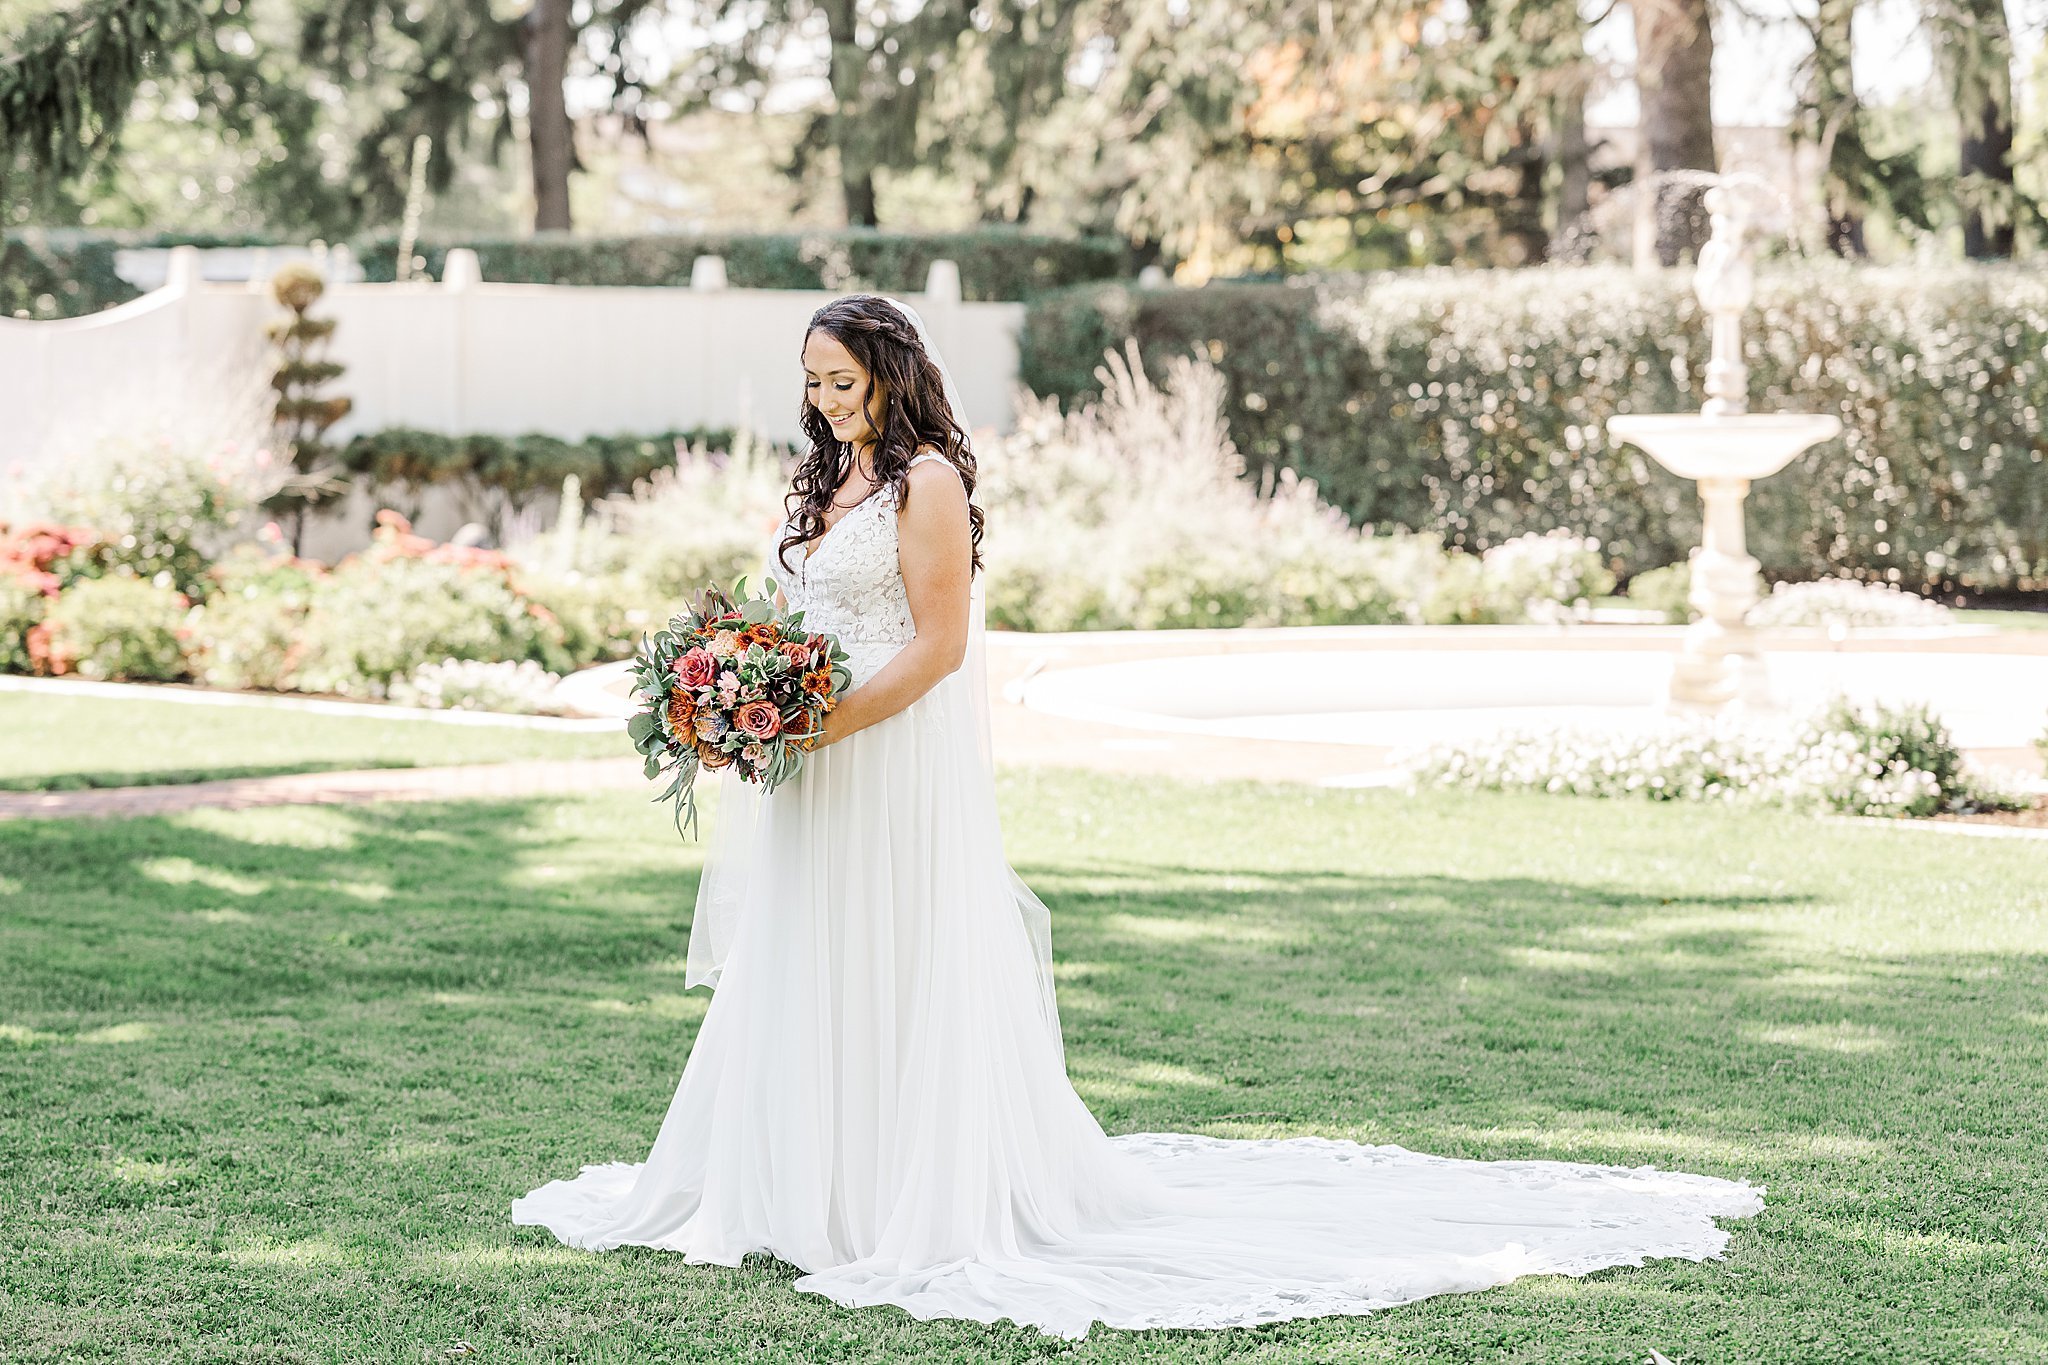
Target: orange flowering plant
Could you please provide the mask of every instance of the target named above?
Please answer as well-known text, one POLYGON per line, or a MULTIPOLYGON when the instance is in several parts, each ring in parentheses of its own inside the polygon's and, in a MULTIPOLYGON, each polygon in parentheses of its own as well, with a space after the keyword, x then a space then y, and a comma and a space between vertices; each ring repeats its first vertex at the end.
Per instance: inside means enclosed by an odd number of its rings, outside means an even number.
POLYGON ((700 771, 734 767, 740 777, 771 790, 800 773, 824 720, 852 679, 836 637, 802 630, 802 611, 780 616, 774 603, 775 581, 767 578, 764 595, 748 597, 743 576, 729 593, 712 585, 701 592, 696 603, 671 617, 665 628, 643 637, 634 662, 635 696, 641 707, 629 720, 628 733, 651 781, 668 774, 669 782, 655 800, 675 800, 678 832, 696 833, 694 783, 700 771))

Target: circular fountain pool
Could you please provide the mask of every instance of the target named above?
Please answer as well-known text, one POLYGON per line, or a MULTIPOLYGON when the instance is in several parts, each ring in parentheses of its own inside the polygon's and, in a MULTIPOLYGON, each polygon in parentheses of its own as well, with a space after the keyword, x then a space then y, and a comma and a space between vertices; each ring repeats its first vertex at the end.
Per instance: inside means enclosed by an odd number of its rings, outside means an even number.
MULTIPOLYGON (((1642 725, 1662 715, 1673 656, 1654 650, 1587 647, 1567 649, 1330 649, 1179 656, 1057 668, 1038 673, 1021 684, 1019 700, 1039 712, 1137 729, 1241 738, 1391 747, 1464 739, 1509 728, 1642 725)), ((2032 743, 2048 722, 2048 654, 1879 650, 1850 651, 1804 649, 1770 653, 1766 665, 1772 697, 1787 712, 1800 712, 1838 695, 1893 703, 1926 702, 1946 721, 1960 746, 1975 749, 2021 748, 2032 743)))

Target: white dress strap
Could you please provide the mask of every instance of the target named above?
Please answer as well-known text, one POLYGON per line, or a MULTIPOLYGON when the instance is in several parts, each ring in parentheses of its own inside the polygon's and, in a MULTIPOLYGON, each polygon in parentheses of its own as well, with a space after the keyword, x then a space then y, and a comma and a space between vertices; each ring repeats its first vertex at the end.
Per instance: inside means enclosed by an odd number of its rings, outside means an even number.
POLYGON ((911 467, 928 460, 943 460, 947 458, 939 451, 926 451, 916 455, 907 463, 906 468, 911 467))

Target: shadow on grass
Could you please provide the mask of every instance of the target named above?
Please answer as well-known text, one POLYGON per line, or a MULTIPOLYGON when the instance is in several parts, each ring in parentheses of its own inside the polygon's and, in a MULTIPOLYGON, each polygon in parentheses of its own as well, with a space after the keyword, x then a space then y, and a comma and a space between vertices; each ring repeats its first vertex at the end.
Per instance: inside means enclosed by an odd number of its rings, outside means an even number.
POLYGON ((1653 895, 1589 883, 1473 877, 1091 867, 1082 871, 1044 864, 1019 869, 1054 908, 1060 999, 1076 1082, 1109 1127, 1133 1131, 1232 1119, 1264 1131, 1320 1131, 1485 1157, 1569 1154, 1625 1162, 1703 1159, 1715 1173, 1752 1174, 1767 1152, 1871 1159, 1943 1145, 1949 1132, 2047 1137, 2043 1105, 1986 1086, 1990 1074, 2048 1076, 2048 957, 2038 953, 1839 952, 1792 932, 1816 907, 1808 893, 1653 895))
MULTIPOLYGON (((86 1247, 55 1259, 39 1329, 55 1342, 69 1283, 119 1303, 126 1280, 92 1280, 94 1245, 141 1265, 175 1261, 193 1313, 248 1335, 242 1285, 332 1319, 334 1306, 407 1324, 402 1347, 493 1332, 504 1342, 570 1340, 577 1323, 538 1319, 531 1302, 578 1306, 595 1332, 633 1333, 663 1322, 741 1347, 765 1321, 794 1341, 846 1327, 911 1354, 1002 1339, 1028 1356, 1029 1334, 836 1311, 786 1290, 793 1269, 756 1259, 740 1271, 708 1271, 651 1251, 589 1258, 506 1222, 508 1198, 586 1162, 644 1157, 685 1059, 704 997, 680 987, 697 856, 655 812, 627 827, 618 802, 515 801, 267 812, 262 817, 0 825, 0 1105, 31 1120, 0 1139, 0 1193, 86 1247)), ((1847 945, 1801 933, 1826 908, 1809 889, 1735 895, 1668 878, 1670 895, 1566 879, 1104 864, 1077 853, 1018 867, 1053 908, 1060 1000, 1075 1083, 1111 1132, 1189 1130, 1236 1136, 1320 1133, 1478 1158, 1562 1157, 1737 1175, 1771 1186, 1771 1209, 1737 1228, 1736 1260, 1823 1296, 1853 1284, 1850 1321, 1942 1283, 1997 1321, 2029 1320, 2048 1135, 2048 957, 1847 945)), ((1370 1336, 1410 1324, 1478 1324, 1539 1292, 1523 1288, 1356 1321, 1266 1329, 1234 1340, 1295 1344, 1370 1336)), ((1725 1286, 1723 1267, 1666 1266, 1608 1274, 1625 1334, 1725 1286)))
MULTIPOLYGON (((1563 1144, 1624 1159, 1681 1149, 1674 1127, 1725 1157, 1767 1133, 1801 1133, 1861 1150, 1934 1088, 1993 1103, 1971 1080, 1992 1056, 2040 1060, 2048 970, 2041 955, 1863 954, 1848 958, 1787 939, 1781 921, 1811 911, 1807 894, 1658 896, 1584 881, 1039 863, 1019 867, 1053 908, 1060 1001, 1076 1083, 1111 1128, 1154 1128, 1218 1122, 1403 1136, 1474 1154, 1527 1154, 1563 1144)), ((653 828, 644 844, 550 823, 555 802, 518 801, 327 810, 308 847, 160 820, 25 823, 0 829, 0 875, 16 885, 6 925, 8 1023, 29 1038, 79 1036, 157 1009, 217 1016, 326 1000, 457 1011, 520 999, 572 999, 592 1023, 644 1013, 669 1042, 692 1033, 702 1007, 681 1004, 680 962, 696 887, 695 854, 653 828)))
POLYGON ((226 1013, 276 996, 372 998, 406 990, 526 985, 615 971, 680 953, 696 886, 695 855, 652 817, 645 840, 631 844, 594 828, 556 826, 549 817, 566 804, 538 798, 515 801, 280 809, 249 838, 233 832, 253 817, 218 811, 203 825, 171 819, 20 821, 0 826, 0 878, 13 888, 7 922, 18 970, 9 993, 14 1010, 84 1012, 187 1005, 226 1013))

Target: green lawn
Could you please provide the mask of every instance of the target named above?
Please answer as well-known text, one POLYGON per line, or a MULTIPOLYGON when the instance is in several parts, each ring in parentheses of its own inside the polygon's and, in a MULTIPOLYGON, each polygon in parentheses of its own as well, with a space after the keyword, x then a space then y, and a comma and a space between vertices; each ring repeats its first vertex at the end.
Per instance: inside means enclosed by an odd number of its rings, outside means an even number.
POLYGON ((2032 630, 2048 630, 2048 610, 1960 609, 1955 614, 1960 625, 1993 626, 2005 629, 2032 630))
POLYGON ((0 692, 0 790, 46 790, 189 782, 208 779, 336 770, 493 762, 517 759, 621 756, 631 753, 623 732, 586 733, 454 724, 373 716, 336 716, 257 706, 232 706, 0 692))
POLYGON ((0 825, 0 1360, 436 1362, 459 1339, 491 1361, 1641 1362, 1653 1347, 1677 1362, 1956 1362, 2048 1359, 2048 847, 1782 815, 1530 797, 1349 793, 1048 774, 1004 778, 1011 858, 1054 908, 1062 1007, 1075 1081, 1111 1131, 1175 1129, 1239 1136, 1318 1133, 1462 1156, 1661 1164, 1767 1184, 1768 1210, 1734 1227, 1730 1258, 1552 1278, 1345 1319, 1212 1334, 1100 1332, 1076 1347, 1017 1328, 914 1322, 894 1309, 847 1311, 789 1289, 792 1269, 758 1258, 739 1270, 693 1267, 660 1252, 580 1253, 506 1219, 510 1199, 585 1162, 645 1156, 707 998, 680 985, 697 854, 640 795, 429 806, 198 812, 171 819, 0 825))

